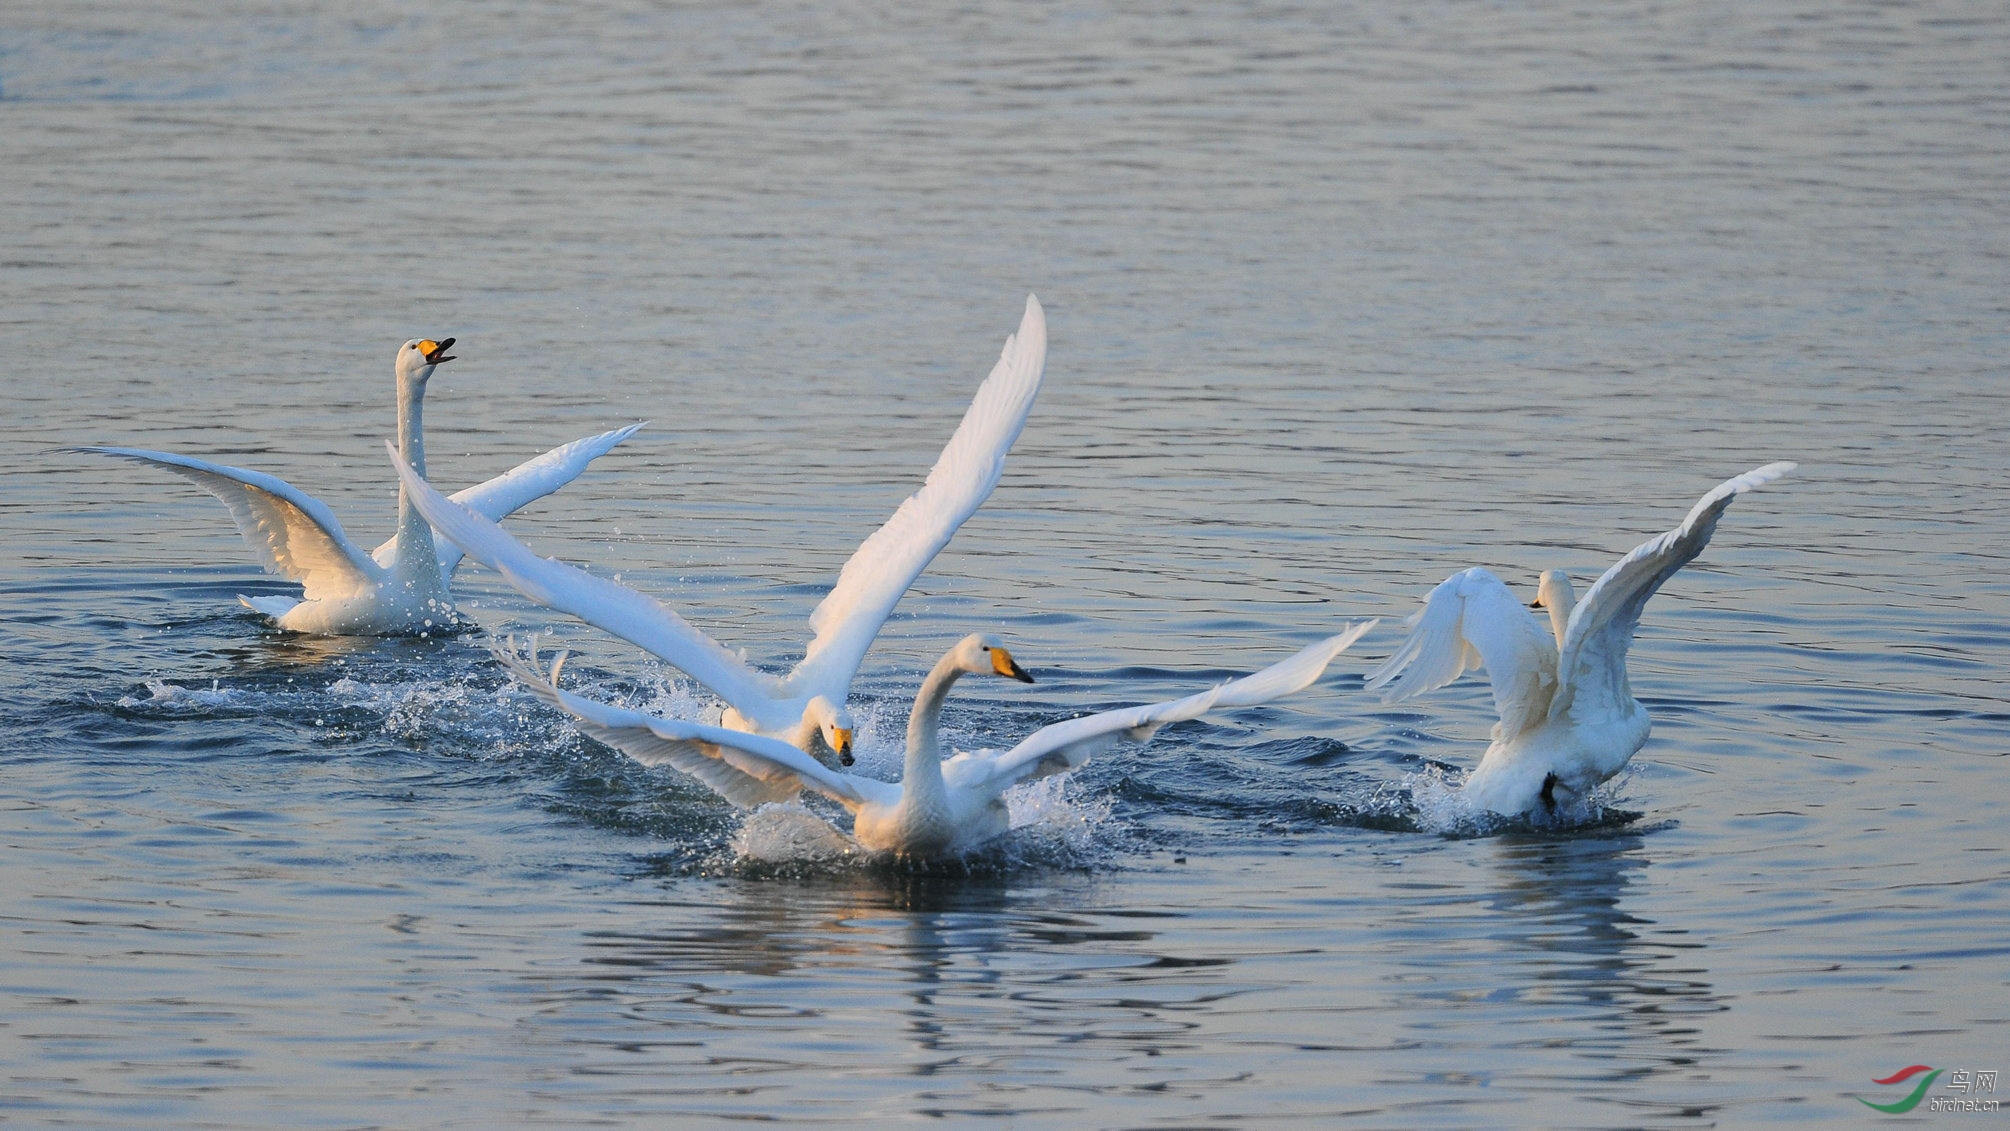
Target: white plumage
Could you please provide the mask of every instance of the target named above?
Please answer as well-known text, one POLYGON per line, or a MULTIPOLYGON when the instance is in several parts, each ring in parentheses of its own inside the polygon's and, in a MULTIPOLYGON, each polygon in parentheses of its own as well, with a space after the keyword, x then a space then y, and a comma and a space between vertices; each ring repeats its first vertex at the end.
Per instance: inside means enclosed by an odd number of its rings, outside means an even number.
POLYGON ((1394 654, 1367 677, 1367 688, 1382 689, 1384 702, 1402 701, 1446 685, 1469 669, 1487 668, 1498 716, 1489 747, 1461 790, 1469 800, 1497 814, 1514 815, 1567 803, 1618 772, 1648 739, 1652 719, 1630 691, 1625 657, 1645 604, 1667 579, 1701 553, 1733 498, 1792 471, 1794 462, 1771 463, 1718 485, 1697 503, 1677 528, 1639 546, 1606 571, 1578 603, 1567 575, 1558 569, 1543 573, 1534 607, 1548 610, 1547 632, 1498 578, 1480 567, 1462 571, 1437 586, 1409 622, 1412 632, 1394 654))
MULTIPOLYGON (((450 625, 457 619, 447 584, 462 555, 449 544, 442 552, 426 524, 401 490, 398 533, 368 554, 351 541, 327 505, 277 477, 180 455, 125 447, 94 446, 63 449, 101 454, 145 464, 181 476, 224 502, 241 533, 271 573, 303 585, 302 597, 238 597, 243 604, 273 618, 281 628, 304 633, 383 635, 421 632, 450 625)), ((496 521, 573 480, 595 459, 642 427, 640 423, 565 444, 452 497, 470 510, 496 521)), ((396 356, 399 447, 424 475, 422 401, 427 380, 455 339, 406 341, 396 356)))
POLYGON ((558 688, 562 654, 546 676, 510 643, 495 654, 528 689, 572 715, 579 730, 647 765, 669 765, 694 777, 742 809, 792 799, 805 787, 841 803, 853 814, 855 839, 867 849, 923 857, 961 853, 1009 831, 1009 814, 1002 795, 1014 785, 1074 769, 1120 740, 1147 741, 1168 723, 1199 717, 1210 709, 1260 704, 1310 685, 1340 652, 1374 625, 1370 620, 1308 647, 1262 672, 1177 700, 1108 711, 1043 727, 1008 751, 974 750, 943 760, 939 737, 939 712, 954 682, 966 672, 1032 681, 995 637, 977 633, 965 638, 941 658, 919 689, 909 720, 902 781, 891 784, 830 769, 788 743, 740 731, 651 716, 589 700, 558 688))
POLYGON ((854 724, 846 705, 853 676, 887 616, 913 581, 991 492, 1039 391, 1048 344, 1044 314, 1036 298, 1029 295, 1021 323, 919 490, 851 555, 833 588, 810 615, 813 636, 799 665, 783 678, 752 667, 662 603, 625 586, 531 552, 493 522, 436 494, 405 467, 398 470, 424 517, 469 555, 496 570, 526 597, 631 641, 691 676, 726 702, 725 726, 780 739, 811 753, 820 741, 848 765, 854 724))

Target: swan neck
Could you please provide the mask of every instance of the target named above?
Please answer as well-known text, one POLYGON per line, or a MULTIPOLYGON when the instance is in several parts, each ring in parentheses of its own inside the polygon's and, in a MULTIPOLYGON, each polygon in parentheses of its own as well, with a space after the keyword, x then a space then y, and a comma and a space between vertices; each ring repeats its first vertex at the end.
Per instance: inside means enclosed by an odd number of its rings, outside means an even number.
POLYGON ((903 794, 939 795, 944 791, 939 738, 939 719, 941 708, 953 685, 964 672, 951 653, 939 660, 921 686, 912 709, 908 726, 903 781, 903 794))
POLYGON ((1562 649, 1570 619, 1576 600, 1573 586, 1567 578, 1558 578, 1553 584, 1545 586, 1545 603, 1558 648, 1562 649))
MULTIPOLYGON (((396 567, 410 577, 426 571, 437 578, 438 564, 430 527, 402 484, 399 490, 396 567)), ((399 456, 423 478, 427 475, 423 441, 423 401, 426 385, 425 376, 401 374, 398 379, 397 427, 399 456)))

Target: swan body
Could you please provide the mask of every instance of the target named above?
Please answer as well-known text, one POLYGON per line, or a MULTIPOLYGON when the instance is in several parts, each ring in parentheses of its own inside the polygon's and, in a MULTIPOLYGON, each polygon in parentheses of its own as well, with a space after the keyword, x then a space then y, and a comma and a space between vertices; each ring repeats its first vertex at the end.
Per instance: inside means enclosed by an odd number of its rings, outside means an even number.
MULTIPOLYGON (((223 501, 243 536, 272 573, 303 585, 303 597, 239 595, 240 603, 273 619, 281 629, 312 634, 397 635, 445 629, 458 621, 447 584, 462 555, 450 545, 441 548, 405 490, 401 490, 397 533, 368 554, 348 538, 333 512, 319 500, 274 476, 175 454, 124 447, 93 446, 63 450, 101 454, 149 465, 185 478, 223 501)), ((638 424, 568 443, 453 497, 465 507, 498 520, 573 480, 591 462, 643 426, 638 424)), ((396 358, 399 451, 424 474, 422 406, 426 383, 455 339, 414 340, 401 345, 396 358)))
POLYGON ((1460 790, 1468 800, 1494 813, 1509 816, 1565 806, 1621 770, 1648 739, 1652 723, 1646 708, 1632 695, 1625 657, 1646 603, 1669 578, 1704 550, 1722 514, 1736 496, 1783 476, 1797 465, 1778 461, 1723 482, 1698 501, 1678 527, 1635 548, 1603 574, 1579 602, 1564 571, 1548 570, 1540 578, 1537 600, 1526 608, 1494 574, 1477 567, 1454 575, 1436 587, 1409 622, 1412 632, 1394 654, 1367 677, 1366 687, 1381 690, 1385 703, 1405 700, 1448 684, 1468 669, 1487 668, 1498 716, 1489 748, 1460 790), (1546 610, 1548 624, 1539 624, 1528 608, 1546 610))
POLYGON ((407 492, 432 526, 472 557, 495 569, 526 597, 634 643, 694 678, 727 703, 723 726, 784 741, 810 754, 825 746, 848 766, 855 723, 846 706, 851 683, 866 651, 901 595, 998 483, 1008 453, 1031 410, 1043 376, 1047 341, 1044 313, 1036 297, 1029 295, 1022 320, 920 489, 853 553, 808 622, 814 634, 800 663, 785 677, 756 669, 657 600, 622 585, 531 552, 491 520, 434 492, 402 459, 394 459, 407 492))
POLYGON ((855 839, 865 848, 913 858, 961 854, 1010 830, 1009 813, 1003 795, 1014 785, 1074 769, 1120 740, 1147 741, 1167 723, 1196 718, 1213 708, 1255 705, 1298 690, 1316 680, 1332 659, 1375 624, 1370 620, 1308 647, 1264 671, 1176 700, 1107 711, 1043 727, 1008 751, 974 750, 943 759, 939 736, 939 711, 953 684, 964 674, 995 675, 1033 683, 995 636, 972 634, 947 651, 922 683, 909 718, 902 781, 890 783, 833 770, 785 742, 735 730, 661 718, 592 701, 558 688, 561 655, 547 676, 509 645, 496 656, 528 689, 572 715, 579 730, 647 765, 670 765, 694 777, 742 809, 791 799, 806 787, 839 802, 853 814, 855 839))

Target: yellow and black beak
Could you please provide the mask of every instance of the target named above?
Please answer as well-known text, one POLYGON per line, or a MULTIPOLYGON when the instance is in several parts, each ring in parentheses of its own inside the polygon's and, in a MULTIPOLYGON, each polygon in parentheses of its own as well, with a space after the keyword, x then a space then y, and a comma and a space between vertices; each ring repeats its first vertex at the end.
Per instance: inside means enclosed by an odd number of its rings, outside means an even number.
POLYGON ((990 649, 994 672, 999 675, 1014 679, 1021 682, 1031 684, 1035 682, 1033 678, 1019 666, 1007 650, 1001 647, 990 649))
POLYGON ((855 759, 853 753, 853 730, 846 728, 832 728, 836 740, 834 750, 841 764, 845 766, 853 766, 855 759))
POLYGON ((421 340, 417 346, 428 365, 436 365, 447 361, 456 360, 454 356, 446 355, 446 350, 452 346, 456 339, 451 336, 440 341, 421 340))

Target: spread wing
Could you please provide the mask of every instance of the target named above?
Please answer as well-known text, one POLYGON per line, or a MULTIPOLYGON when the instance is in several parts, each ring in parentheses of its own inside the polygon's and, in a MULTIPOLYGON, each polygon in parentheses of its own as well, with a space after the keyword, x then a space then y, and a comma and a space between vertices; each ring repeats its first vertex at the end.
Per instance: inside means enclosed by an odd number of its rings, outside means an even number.
POLYGON ((62 450, 102 454, 153 466, 182 477, 224 502, 239 530, 270 572, 303 585, 305 600, 340 599, 366 592, 385 579, 388 573, 350 541, 327 505, 273 476, 178 455, 131 448, 98 446, 70 448, 62 450))
POLYGON ((1557 648, 1553 636, 1495 575, 1480 567, 1454 574, 1428 594, 1424 608, 1407 620, 1412 632, 1392 656, 1367 676, 1366 688, 1382 691, 1383 702, 1395 703, 1447 685, 1466 671, 1484 666, 1489 674, 1499 721, 1496 737, 1505 737, 1540 724, 1546 718, 1556 681, 1557 648))
POLYGON ((491 651, 525 688, 571 715, 578 730, 649 766, 668 765, 699 780, 735 806, 746 808, 792 799, 806 786, 856 810, 871 799, 898 800, 899 787, 832 771, 789 744, 748 733, 658 717, 589 700, 560 689, 557 684, 564 655, 553 664, 549 678, 537 669, 534 656, 527 660, 516 653, 513 640, 491 651))
POLYGON ((902 503, 891 518, 856 550, 843 568, 837 582, 809 618, 815 635, 788 684, 795 691, 824 694, 841 703, 866 651, 900 597, 967 518, 984 502, 1002 475, 1004 461, 1030 411, 1043 377, 1047 340, 1044 313, 1036 297, 1029 295, 1019 331, 1007 339, 1001 355, 920 489, 902 503))
POLYGON ((759 715, 759 705, 774 696, 778 680, 751 667, 661 603, 630 588, 557 561, 538 557, 494 522, 439 494, 410 468, 387 441, 390 458, 412 500, 435 530, 476 560, 498 571, 510 584, 532 600, 571 615, 640 646, 690 675, 744 713, 759 715))
POLYGON ((988 789, 995 794, 1020 783, 1075 769, 1122 740, 1146 742, 1168 723, 1196 718, 1213 708, 1257 705, 1301 689, 1318 679, 1332 659, 1376 624, 1372 620, 1350 626, 1347 631, 1319 642, 1259 672, 1178 700, 1112 710, 1043 727, 1007 752, 983 751, 963 753, 943 763, 944 782, 953 788, 988 789))
MULTIPOLYGON (((480 484, 455 493, 448 497, 496 523, 532 501, 559 490, 578 476, 592 462, 647 424, 643 422, 577 440, 546 452, 480 484)), ((448 539, 434 539, 443 582, 448 581, 463 557, 462 551, 448 539)), ((388 568, 396 546, 395 536, 372 551, 373 560, 388 568)))
POLYGON ((1626 655, 1646 603, 1667 580, 1705 549, 1721 516, 1736 496, 1779 478, 1798 466, 1792 462, 1774 462, 1723 482, 1700 499, 1678 527, 1635 548, 1600 577, 1573 610, 1566 627, 1558 668, 1563 688, 1549 711, 1555 716, 1579 706, 1600 711, 1623 711, 1632 700, 1626 672, 1626 655))
POLYGON ((995 795, 1019 783, 1073 770, 1124 740, 1146 742, 1168 723, 1199 717, 1213 706, 1221 688, 1212 688, 1178 700, 1112 710, 1045 726, 1008 751, 971 751, 956 756, 943 762, 945 785, 958 790, 987 790, 995 795))
POLYGON ((1379 623, 1376 618, 1350 625, 1345 631, 1309 646, 1289 658, 1254 674, 1230 682, 1220 688, 1214 706, 1220 708, 1258 705, 1305 688, 1321 676, 1331 661, 1379 623))

